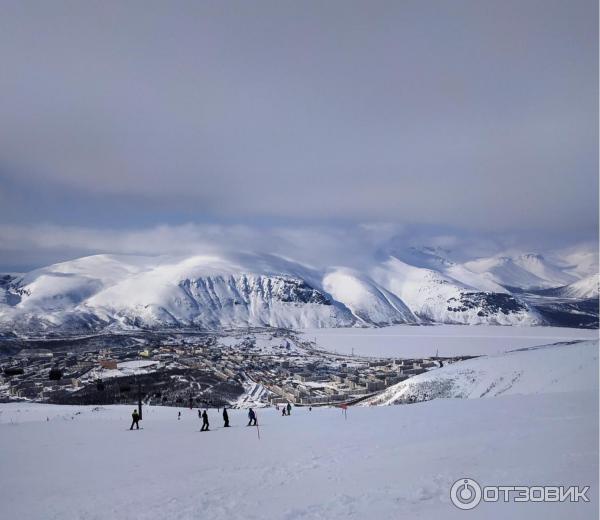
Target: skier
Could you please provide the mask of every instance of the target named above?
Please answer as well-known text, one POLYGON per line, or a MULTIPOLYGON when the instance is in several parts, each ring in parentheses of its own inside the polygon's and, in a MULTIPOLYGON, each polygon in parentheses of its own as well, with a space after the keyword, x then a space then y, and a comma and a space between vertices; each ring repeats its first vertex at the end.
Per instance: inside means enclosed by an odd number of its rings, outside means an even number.
POLYGON ((130 429, 131 430, 133 430, 133 426, 135 425, 137 430, 138 428, 139 430, 139 422, 140 418, 137 409, 134 409, 132 415, 132 423, 130 429))
POLYGON ((257 425, 257 422, 256 415, 252 408, 250 408, 248 413, 249 421, 249 422, 247 426, 256 425, 257 425))
POLYGON ((282 408, 282 416, 286 416, 286 408, 284 405, 282 408))
POLYGON ((287 406, 287 414, 288 416, 291 415, 291 411, 292 407, 290 403, 288 403, 287 406))
POLYGON ((201 411, 202 410, 198 409, 198 418, 201 419, 201 411))
POLYGON ((229 419, 226 407, 224 407, 223 413, 224 427, 229 427, 229 419))
POLYGON ((312 406, 309 406, 309 412, 313 411, 312 410, 312 406))
POLYGON ((178 420, 182 419, 181 418, 181 411, 179 411, 178 414, 178 420))
POLYGON ((200 431, 209 431, 209 424, 207 410, 204 410, 203 414, 202 412, 202 417, 203 423, 200 431))

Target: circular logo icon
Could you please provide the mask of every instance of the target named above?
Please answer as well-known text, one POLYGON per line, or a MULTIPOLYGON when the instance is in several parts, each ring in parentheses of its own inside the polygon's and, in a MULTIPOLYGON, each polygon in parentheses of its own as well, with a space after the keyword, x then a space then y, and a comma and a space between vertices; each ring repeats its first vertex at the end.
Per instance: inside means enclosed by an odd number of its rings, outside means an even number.
POLYGON ((469 510, 475 508, 480 502, 482 498, 482 491, 480 485, 475 480, 468 478, 461 478, 452 485, 450 492, 450 497, 453 504, 457 507, 463 510, 469 510))

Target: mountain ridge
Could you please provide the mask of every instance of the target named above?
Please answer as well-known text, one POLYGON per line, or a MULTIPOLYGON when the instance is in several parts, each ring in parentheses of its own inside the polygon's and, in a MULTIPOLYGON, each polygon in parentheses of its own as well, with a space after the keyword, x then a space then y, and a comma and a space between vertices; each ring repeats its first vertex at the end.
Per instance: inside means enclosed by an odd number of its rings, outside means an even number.
MULTIPOLYGON (((375 327, 398 324, 451 323, 455 324, 542 325, 547 321, 529 301, 496 282, 498 271, 491 274, 482 270, 483 265, 498 266, 498 258, 474 260, 477 270, 468 269, 470 262, 459 263, 443 259, 435 249, 434 263, 440 266, 437 271, 426 257, 423 265, 412 265, 392 254, 361 269, 340 266, 318 269, 276 255, 247 253, 228 253, 181 257, 163 256, 94 255, 52 265, 23 274, 3 277, 0 286, 0 331, 94 331, 106 328, 182 328, 214 329, 249 326, 295 328, 330 327, 375 327)), ((537 270, 563 280, 574 278, 569 274, 560 275, 559 268, 537 270)), ((582 291, 587 295, 590 283, 580 280, 571 283, 583 285, 582 291)), ((525 287, 539 275, 531 273, 524 281, 525 287)), ((538 268, 542 257, 533 256, 530 261, 538 268)))

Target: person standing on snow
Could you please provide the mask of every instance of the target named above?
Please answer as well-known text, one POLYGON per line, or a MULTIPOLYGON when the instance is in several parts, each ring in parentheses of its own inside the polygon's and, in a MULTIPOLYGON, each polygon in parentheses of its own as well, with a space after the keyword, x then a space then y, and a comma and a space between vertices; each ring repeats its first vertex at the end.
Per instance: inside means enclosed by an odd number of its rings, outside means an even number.
POLYGON ((287 406, 287 414, 288 416, 291 415, 291 411, 292 407, 290 403, 288 403, 287 406))
POLYGON ((257 425, 257 422, 256 415, 252 408, 250 408, 248 413, 249 421, 249 422, 247 426, 257 425))
POLYGON ((209 431, 209 424, 207 410, 204 410, 203 414, 202 412, 202 417, 203 423, 200 431, 209 431))
POLYGON ((179 411, 178 414, 178 420, 182 419, 181 418, 181 411, 179 411))
POLYGON ((229 427, 229 419, 226 407, 224 407, 223 413, 224 427, 229 427))
POLYGON ((139 414, 137 409, 134 409, 133 413, 132 414, 132 423, 130 429, 131 430, 133 430, 133 426, 135 425, 137 430, 138 428, 139 430, 139 421, 140 419, 139 414))

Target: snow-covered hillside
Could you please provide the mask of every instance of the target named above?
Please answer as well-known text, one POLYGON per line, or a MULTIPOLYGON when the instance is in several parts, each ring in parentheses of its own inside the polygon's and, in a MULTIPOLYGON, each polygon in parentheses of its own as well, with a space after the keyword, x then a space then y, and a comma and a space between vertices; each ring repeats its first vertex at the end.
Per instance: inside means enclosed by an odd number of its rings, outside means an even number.
MULTIPOLYGON (((216 328, 259 326, 298 328, 365 326, 429 323, 515 325, 551 324, 561 310, 555 306, 552 314, 543 314, 514 288, 563 286, 569 280, 572 297, 588 298, 593 289, 587 280, 580 280, 538 255, 487 258, 461 263, 444 258, 442 250, 409 248, 407 253, 381 257, 360 269, 339 266, 316 269, 284 258, 266 254, 217 254, 186 257, 156 257, 105 255, 90 256, 41 268, 22 275, 3 276, 0 280, 0 331, 7 333, 79 332, 139 328, 216 328)), ((573 266, 564 262, 565 269, 573 266)))
POLYGON ((372 276, 380 285, 395 294, 411 308, 416 315, 425 320, 443 323, 472 324, 489 323, 503 325, 524 324, 528 325, 541 323, 541 319, 526 305, 507 293, 495 293, 482 291, 469 287, 434 270, 412 266, 393 257, 372 269, 372 276))
POLYGON ((385 325, 390 325, 402 323, 414 323, 419 321, 404 302, 393 293, 379 286, 372 280, 353 270, 340 268, 327 273, 323 280, 323 287, 337 300, 345 304, 361 322, 366 324, 385 325))
POLYGON ((260 440, 255 427, 247 427, 246 410, 232 410, 229 414, 232 427, 224 429, 218 411, 208 410, 211 431, 201 434, 197 410, 145 406, 141 431, 129 431, 132 406, 72 407, 22 403, 0 404, 0 496, 3 518, 24 520, 127 519, 150 520, 178 519, 245 520, 330 520, 375 518, 462 519, 590 519, 598 517, 598 404, 596 393, 572 393, 506 396, 490 399, 443 399, 409 406, 349 408, 346 421, 339 408, 295 408, 289 418, 271 409, 258 410, 260 440), (456 479, 473 477, 482 485, 588 485, 590 503, 482 503, 470 512, 460 511, 450 501, 450 489, 456 479))
POLYGON ((419 401, 438 398, 479 398, 515 394, 534 394, 579 391, 598 391, 598 341, 582 341, 527 348, 501 354, 476 358, 445 366, 408 379, 389 388, 384 392, 371 400, 367 404, 385 405, 402 403, 412 400, 419 401))
POLYGON ((349 310, 309 282, 316 275, 307 268, 275 257, 244 255, 224 257, 196 256, 189 258, 147 258, 101 255, 55 265, 26 274, 11 290, 18 302, 12 306, 4 306, 0 312, 4 321, 14 319, 31 328, 51 328, 55 325, 72 328, 83 327, 93 328, 103 324, 119 327, 195 327, 212 328, 253 325, 291 327, 322 326, 350 326, 356 321, 349 310))
POLYGON ((593 298, 598 298, 600 293, 600 275, 594 274, 565 286, 546 290, 541 294, 566 298, 586 299, 593 298))
POLYGON ((512 287, 526 289, 547 288, 561 286, 576 281, 576 277, 563 271, 538 254, 529 253, 514 257, 502 256, 478 259, 464 263, 464 267, 473 272, 490 276, 496 283, 505 287, 512 287))

